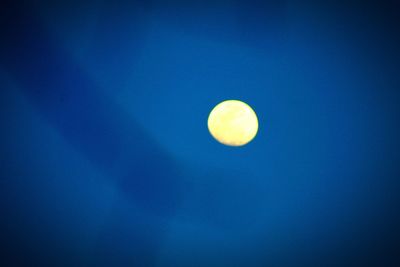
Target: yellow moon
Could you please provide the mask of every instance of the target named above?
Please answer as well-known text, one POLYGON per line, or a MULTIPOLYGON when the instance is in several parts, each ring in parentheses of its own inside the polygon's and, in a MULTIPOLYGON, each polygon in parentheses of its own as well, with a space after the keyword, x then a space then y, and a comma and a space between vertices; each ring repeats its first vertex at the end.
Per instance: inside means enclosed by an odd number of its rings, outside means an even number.
POLYGON ((250 142, 256 135, 258 131, 258 120, 256 114, 252 108, 244 102, 237 100, 226 100, 214 107, 210 113, 208 119, 208 128, 210 133, 216 140, 225 145, 232 146, 242 146, 250 142))

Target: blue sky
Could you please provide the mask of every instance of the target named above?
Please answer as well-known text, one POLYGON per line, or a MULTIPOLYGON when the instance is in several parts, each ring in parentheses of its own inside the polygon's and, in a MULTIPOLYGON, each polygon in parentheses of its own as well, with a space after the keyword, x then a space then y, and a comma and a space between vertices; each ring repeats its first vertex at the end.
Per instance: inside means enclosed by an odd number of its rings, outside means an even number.
POLYGON ((375 4, 366 3, 362 8, 351 2, 345 5, 277 1, 266 3, 235 1, 208 3, 165 3, 158 1, 118 4, 107 1, 85 1, 81 3, 37 3, 27 6, 12 4, 2 20, 4 41, 0 47, 0 69, 2 136, 0 207, 5 219, 1 224, 2 245, 7 246, 4 262, 85 266, 236 266, 255 266, 342 265, 388 263, 397 260, 392 253, 398 230, 397 194, 398 160, 398 58, 396 20, 389 3, 375 4), (257 137, 247 146, 236 148, 222 146, 211 137, 207 129, 207 115, 216 104, 227 99, 240 99, 251 105, 258 115, 260 127, 257 137))

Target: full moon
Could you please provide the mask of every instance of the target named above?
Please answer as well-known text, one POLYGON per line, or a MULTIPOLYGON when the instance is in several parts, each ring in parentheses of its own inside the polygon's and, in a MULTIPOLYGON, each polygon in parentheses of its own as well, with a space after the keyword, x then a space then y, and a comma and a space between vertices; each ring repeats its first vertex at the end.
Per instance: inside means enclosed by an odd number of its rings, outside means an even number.
POLYGON ((212 136, 219 142, 225 145, 232 146, 242 146, 248 143, 256 136, 258 129, 258 120, 256 114, 252 108, 244 102, 237 100, 226 100, 214 107, 210 113, 208 119, 208 129, 212 136))

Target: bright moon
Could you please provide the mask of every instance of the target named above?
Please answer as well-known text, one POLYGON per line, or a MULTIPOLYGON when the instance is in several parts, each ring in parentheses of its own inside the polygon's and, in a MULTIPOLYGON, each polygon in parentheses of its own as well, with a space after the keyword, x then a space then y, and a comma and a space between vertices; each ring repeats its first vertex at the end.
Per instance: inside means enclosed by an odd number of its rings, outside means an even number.
POLYGON ((258 120, 254 111, 250 106, 243 102, 238 100, 226 100, 214 107, 208 118, 208 128, 211 134, 216 140, 225 145, 232 146, 242 146, 248 143, 256 136, 258 129, 258 120))

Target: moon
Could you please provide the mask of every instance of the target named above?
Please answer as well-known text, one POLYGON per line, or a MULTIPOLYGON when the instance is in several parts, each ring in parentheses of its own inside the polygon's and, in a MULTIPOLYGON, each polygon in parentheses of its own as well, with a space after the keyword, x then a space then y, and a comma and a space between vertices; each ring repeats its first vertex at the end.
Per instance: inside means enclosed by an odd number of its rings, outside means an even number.
POLYGON ((228 146, 241 146, 245 145, 254 139, 258 131, 258 119, 253 109, 247 104, 238 100, 226 100, 215 106, 210 113, 208 119, 208 128, 211 135, 219 142, 228 146))

